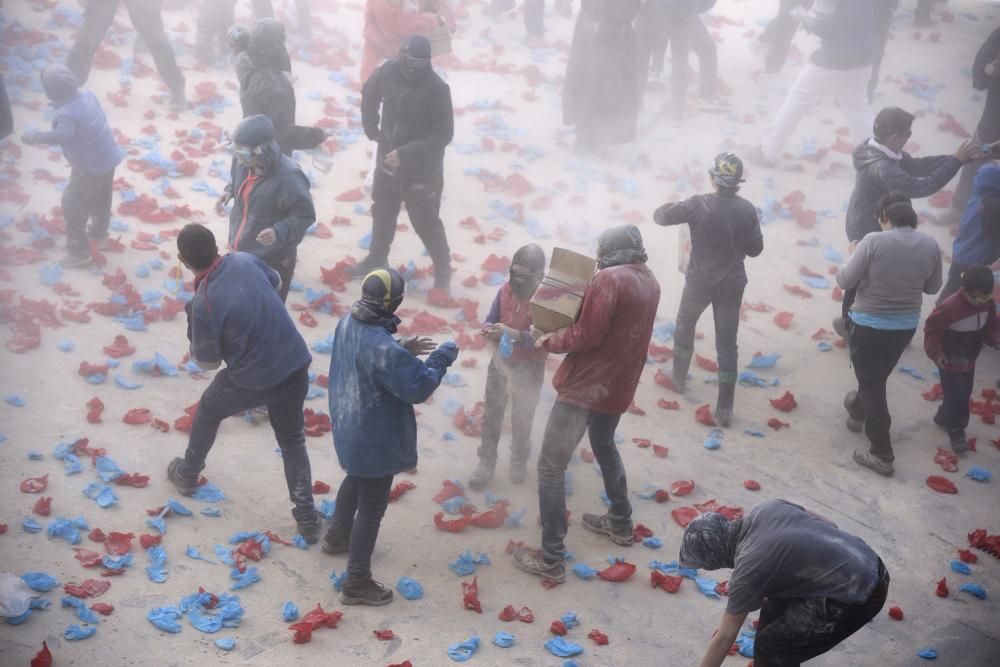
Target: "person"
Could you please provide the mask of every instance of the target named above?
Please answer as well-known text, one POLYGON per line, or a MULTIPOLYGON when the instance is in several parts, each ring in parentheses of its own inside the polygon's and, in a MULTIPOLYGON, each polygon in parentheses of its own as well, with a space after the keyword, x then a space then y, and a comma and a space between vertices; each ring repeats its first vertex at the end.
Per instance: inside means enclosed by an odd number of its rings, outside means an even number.
POLYGON ((445 27, 452 33, 456 27, 454 17, 447 2, 436 2, 426 3, 421 0, 366 0, 364 9, 363 50, 360 67, 360 81, 363 85, 381 64, 397 55, 400 49, 409 37, 414 34, 429 35, 445 27))
POLYGON ((965 212, 960 222, 958 232, 952 244, 951 263, 946 281, 937 300, 937 306, 961 288, 962 275, 970 266, 977 265, 991 266, 1000 259, 1000 162, 993 161, 985 164, 976 171, 972 198, 968 201, 965 212))
POLYGON ((42 86, 54 112, 51 131, 29 131, 21 137, 23 143, 30 145, 59 145, 70 166, 69 180, 63 192, 61 202, 67 237, 67 256, 60 261, 63 268, 78 268, 92 264, 91 241, 100 249, 106 247, 111 214, 112 192, 115 170, 124 155, 113 134, 104 111, 98 99, 91 91, 79 89, 77 78, 70 69, 60 63, 45 67, 41 75, 42 86))
POLYGON ((705 513, 690 522, 684 531, 679 556, 680 567, 713 570, 732 567, 728 598, 718 632, 712 637, 699 666, 720 667, 750 612, 760 610, 753 646, 754 665, 799 665, 825 653, 855 633, 880 612, 887 598, 890 576, 879 556, 861 538, 841 530, 830 520, 789 501, 776 499, 759 503, 746 517, 729 520, 715 512, 705 513))
POLYGON ((772 19, 758 36, 758 40, 767 45, 767 49, 764 67, 759 82, 763 84, 776 81, 780 71, 787 60, 793 39, 806 13, 812 4, 813 0, 779 0, 779 7, 777 15, 772 19))
POLYGON ((413 405, 429 399, 458 355, 458 346, 448 340, 436 348, 428 338, 411 338, 398 341, 392 337, 400 321, 394 314, 404 299, 404 278, 392 268, 375 270, 363 280, 361 299, 353 304, 349 315, 341 319, 335 331, 329 375, 330 385, 329 404, 336 455, 346 475, 338 491, 335 510, 322 549, 330 555, 348 553, 347 578, 342 587, 340 599, 343 604, 379 606, 392 602, 393 591, 372 579, 371 559, 395 474, 414 468, 417 463, 417 428, 413 405), (429 353, 425 363, 417 356, 429 353))
MULTIPOLYGON (((225 43, 229 28, 233 25, 237 0, 202 0, 196 22, 196 33, 195 56, 201 66, 213 66, 216 62, 216 43, 225 43)), ((312 21, 310 0, 295 0, 296 18, 295 28, 307 42, 310 38, 312 21)), ((256 19, 273 19, 274 15, 273 7, 270 0, 252 0, 251 4, 256 19)))
POLYGON ((899 6, 899 0, 875 0, 874 5, 875 48, 871 74, 867 89, 867 99, 869 103, 873 101, 880 77, 881 68, 891 31, 894 15, 899 6))
POLYGON ((80 85, 85 84, 88 79, 94 56, 112 23, 120 3, 124 3, 133 27, 147 46, 153 58, 157 70, 170 91, 169 108, 176 113, 186 109, 185 78, 177 64, 173 50, 165 33, 161 12, 161 3, 154 0, 88 0, 84 9, 83 24, 64 62, 75 75, 80 85))
POLYGON ((744 264, 745 256, 758 257, 763 250, 763 239, 756 207, 738 195, 739 185, 743 180, 743 163, 733 153, 722 153, 716 156, 709 174, 715 189, 714 193, 694 196, 681 202, 668 203, 655 210, 653 221, 662 226, 689 224, 691 237, 691 254, 677 317, 672 377, 676 391, 684 393, 689 368, 694 352, 695 327, 703 311, 711 304, 715 325, 719 384, 715 418, 721 426, 728 427, 731 421, 738 371, 738 351, 737 338, 740 314, 747 277, 744 264))
POLYGON ((975 364, 984 343, 994 348, 1000 348, 1000 321, 993 298, 994 274, 987 265, 968 266, 961 276, 961 288, 938 305, 926 320, 924 330, 924 351, 939 369, 943 400, 934 417, 934 422, 948 433, 951 449, 956 453, 965 453, 969 448, 965 433, 969 420, 969 401, 972 395, 975 376, 975 364))
POLYGON ((639 12, 640 0, 582 0, 573 35, 562 92, 563 125, 575 126, 577 150, 590 153, 608 145, 628 142, 636 138, 639 101, 639 82, 636 53, 636 39, 633 23, 639 12))
POLYGON ((511 403, 512 447, 508 479, 516 485, 526 480, 527 462, 531 447, 531 431, 545 371, 546 350, 535 349, 530 330, 533 325, 528 303, 543 279, 546 261, 545 252, 535 244, 528 244, 518 249, 513 255, 508 282, 500 287, 485 320, 484 335, 497 346, 487 372, 478 466, 469 480, 470 489, 481 491, 493 478, 505 409, 509 398, 511 403))
POLYGON ((223 419, 264 404, 280 450, 293 514, 299 532, 310 545, 319 541, 320 524, 312 493, 311 467, 305 444, 303 406, 308 391, 311 357, 305 342, 278 297, 281 277, 258 257, 237 251, 220 257, 213 232, 200 224, 188 224, 178 233, 177 246, 180 261, 195 274, 193 298, 187 304, 190 357, 203 370, 215 370, 224 360, 226 367, 218 372, 202 395, 193 419, 185 456, 172 459, 167 470, 168 479, 182 495, 189 496, 197 492, 199 477, 223 419))
MULTIPOLYGON (((545 33, 544 17, 545 9, 545 0, 524 0, 524 22, 528 44, 540 44, 544 41, 545 33)), ((491 0, 485 11, 486 16, 495 19, 512 10, 516 5, 515 0, 491 0)))
POLYGON ((753 161, 772 167, 780 160, 783 149, 804 114, 818 107, 825 96, 830 95, 836 98, 845 116, 846 123, 855 142, 864 137, 872 123, 872 113, 867 98, 867 85, 870 79, 875 48, 874 15, 871 0, 816 0, 811 14, 806 17, 804 28, 820 38, 820 47, 810 55, 809 61, 803 68, 789 90, 782 105, 762 134, 760 148, 752 153, 753 161))
POLYGON ((352 268, 351 274, 358 277, 387 264, 401 206, 404 202, 412 225, 434 262, 434 285, 436 289, 449 290, 451 277, 450 250, 440 214, 445 149, 454 136, 454 118, 450 88, 431 67, 431 44, 423 35, 411 35, 401 48, 397 57, 380 66, 363 86, 361 103, 363 128, 368 139, 378 142, 377 160, 372 193, 372 235, 367 257, 352 268))
POLYGON ((293 150, 312 150, 321 145, 326 138, 325 130, 318 127, 302 127, 295 124, 296 104, 295 91, 286 73, 290 72, 290 58, 285 45, 285 30, 282 24, 270 18, 257 20, 251 32, 239 26, 232 27, 229 32, 232 49, 236 57, 235 68, 240 85, 239 96, 244 117, 260 114, 270 117, 275 129, 275 138, 283 154, 291 157, 293 150))
POLYGON ((309 182, 296 162, 281 153, 275 138, 273 122, 266 115, 254 115, 243 119, 237 126, 226 149, 232 156, 231 180, 216 203, 216 212, 225 216, 225 206, 231 199, 234 203, 229 216, 229 245, 235 251, 247 252, 257 256, 278 272, 281 279, 279 293, 282 303, 286 300, 297 261, 297 247, 303 239, 306 231, 315 221, 316 215, 309 189, 309 182))
POLYGON ((0 141, 4 140, 13 133, 14 129, 13 115, 10 100, 5 83, 4 76, 0 73, 0 141))
POLYGON ((854 450, 855 462, 884 476, 893 475, 893 456, 890 435, 891 418, 887 404, 886 385, 889 377, 917 329, 923 294, 934 294, 942 287, 942 256, 936 240, 916 229, 918 219, 909 197, 899 193, 889 193, 880 201, 877 211, 882 231, 869 234, 851 246, 851 257, 839 268, 836 278, 838 286, 845 290, 856 289, 856 298, 848 315, 850 355, 858 385, 857 390, 848 392, 843 401, 848 414, 847 428, 858 433, 863 427, 869 442, 869 451, 854 450))
MULTIPOLYGON (((854 188, 849 199, 845 222, 848 241, 852 243, 858 242, 870 233, 880 231, 880 221, 875 209, 881 199, 890 192, 897 192, 910 198, 928 197, 944 187, 954 176, 964 163, 976 156, 978 148, 972 141, 963 142, 953 155, 943 155, 915 158, 904 150, 912 134, 914 115, 898 107, 888 107, 879 111, 873 124, 872 137, 858 144, 853 153, 853 162, 856 172, 854 188)), ((847 290, 844 296, 840 317, 834 320, 833 327, 845 339, 849 334, 847 324, 849 312, 855 297, 854 290, 847 290)))
MULTIPOLYGON (((986 91, 986 100, 983 111, 973 137, 973 141, 980 144, 993 144, 1000 139, 1000 28, 996 28, 979 49, 972 65, 972 85, 976 91, 986 91)), ((961 217, 973 192, 973 181, 977 170, 986 160, 993 159, 994 155, 984 155, 977 161, 971 161, 962 168, 951 206, 951 216, 953 220, 961 217)))
POLYGON ((565 470, 583 435, 588 432, 592 451, 600 468, 611 509, 605 515, 583 514, 584 528, 607 537, 620 546, 632 545, 632 509, 628 498, 626 472, 615 442, 615 432, 620 420, 632 402, 645 362, 660 296, 660 286, 646 263, 647 257, 639 229, 632 224, 607 229, 598 239, 597 270, 585 293, 578 320, 568 327, 539 337, 535 345, 553 354, 567 354, 552 380, 557 396, 546 426, 537 467, 542 536, 542 550, 523 548, 513 552, 516 567, 554 583, 565 581, 565 540, 568 526, 565 493, 565 470))

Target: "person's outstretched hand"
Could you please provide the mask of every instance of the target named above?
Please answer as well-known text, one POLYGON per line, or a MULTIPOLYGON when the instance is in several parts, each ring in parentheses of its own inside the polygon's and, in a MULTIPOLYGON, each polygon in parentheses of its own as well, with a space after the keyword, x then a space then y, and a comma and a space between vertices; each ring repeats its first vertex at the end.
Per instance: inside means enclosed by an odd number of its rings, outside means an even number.
POLYGON ((979 151, 979 144, 971 140, 966 140, 956 151, 954 156, 963 163, 967 163, 977 155, 979 151))
POLYGON ((215 209, 218 215, 225 216, 226 214, 225 208, 229 201, 233 199, 233 195, 231 191, 225 190, 218 198, 215 205, 215 209))
POLYGON ((449 340, 439 345, 435 351, 435 353, 440 355, 446 361, 448 366, 452 365, 457 358, 459 353, 459 349, 456 343, 449 340))
POLYGON ((402 347, 415 356, 420 356, 431 353, 436 348, 436 343, 428 337, 411 336, 401 339, 399 342, 402 347))

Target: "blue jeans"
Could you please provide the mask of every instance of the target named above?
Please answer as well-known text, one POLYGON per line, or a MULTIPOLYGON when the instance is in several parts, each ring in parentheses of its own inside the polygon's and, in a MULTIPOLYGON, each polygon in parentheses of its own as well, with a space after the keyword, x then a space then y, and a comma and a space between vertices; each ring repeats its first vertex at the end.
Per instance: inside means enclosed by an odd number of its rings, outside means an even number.
POLYGON ((565 495, 565 470, 585 432, 589 432, 590 444, 601 470, 606 493, 612 504, 608 513, 616 529, 632 530, 632 510, 628 497, 626 475, 622 460, 614 441, 615 431, 622 415, 602 413, 571 405, 557 400, 549 416, 538 462, 539 503, 542 526, 542 549, 545 561, 563 561, 565 551, 564 540, 568 530, 565 495))
POLYGON ((370 565, 381 522, 387 507, 393 476, 370 479, 356 477, 348 474, 343 481, 338 491, 335 510, 331 523, 330 531, 339 542, 349 538, 349 546, 347 571, 349 580, 363 580, 371 577, 370 565))

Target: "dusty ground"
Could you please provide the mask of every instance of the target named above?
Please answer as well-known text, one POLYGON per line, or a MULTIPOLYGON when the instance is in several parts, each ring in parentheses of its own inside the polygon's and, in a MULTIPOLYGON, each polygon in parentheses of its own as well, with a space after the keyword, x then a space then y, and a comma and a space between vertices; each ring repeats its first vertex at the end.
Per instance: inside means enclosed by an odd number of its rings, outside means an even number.
MULTIPOLYGON (((656 401, 678 398, 654 383, 657 366, 651 359, 635 401, 646 414, 624 416, 621 449, 633 492, 693 478, 696 491, 663 505, 635 498, 635 517, 665 541, 662 549, 618 549, 581 529, 574 517, 603 509, 595 467, 574 457, 569 544, 578 560, 598 567, 611 554, 624 556, 639 569, 625 585, 575 578, 551 591, 515 569, 503 550, 509 539, 537 543, 535 480, 518 489, 505 482, 507 440, 492 492, 509 497, 514 511, 527 510, 522 527, 448 534, 434 530, 432 497, 447 477, 465 480, 475 465, 476 439, 459 434, 444 411, 449 398, 470 409, 482 396, 488 352, 465 350, 460 360, 476 359, 476 368, 456 367, 466 386, 444 386, 422 410, 417 488, 389 508, 374 557, 375 575, 390 584, 407 575, 424 585, 425 598, 377 609, 347 609, 337 630, 318 629, 309 645, 294 645, 280 612, 284 603, 340 609, 329 576, 343 571, 346 559, 279 545, 258 565, 263 580, 238 594, 247 613, 240 627, 205 636, 186 623, 177 636, 157 631, 145 614, 197 590, 226 591, 231 583, 227 567, 186 558, 188 545, 207 554, 238 530, 271 529, 288 540, 294 532, 271 430, 234 419, 224 425, 205 472, 227 495, 217 519, 197 513, 205 504, 186 500, 195 516, 168 518, 166 583, 155 585, 145 577, 146 555, 135 545, 136 564, 100 598, 116 608, 86 642, 65 641, 61 632, 77 619, 59 605, 59 588, 46 596, 55 602, 20 626, 0 626, 0 664, 25 664, 46 640, 59 664, 287 664, 333 659, 337 665, 448 664, 446 647, 475 633, 484 640, 474 664, 560 665, 544 648, 550 622, 571 610, 583 621, 568 637, 585 648, 580 665, 683 665, 696 663, 724 607, 687 582, 675 596, 648 587, 650 560, 674 560, 681 532, 669 510, 713 498, 748 510, 765 498, 781 497, 812 507, 865 539, 881 555, 893 577, 889 603, 906 611, 902 623, 883 614, 816 665, 906 665, 918 663, 917 650, 932 645, 945 665, 995 665, 1000 654, 996 601, 1000 582, 998 563, 983 553, 968 577, 951 573, 949 564, 975 527, 997 532, 998 483, 979 484, 963 476, 972 464, 998 472, 997 428, 975 420, 969 431, 980 444, 951 477, 960 494, 939 496, 924 485, 927 475, 943 473, 931 460, 945 439, 930 421, 935 406, 920 397, 933 383, 931 365, 915 343, 901 361, 929 379, 894 374, 890 387, 898 473, 888 481, 855 466, 849 454, 863 439, 844 430, 841 399, 854 380, 844 349, 820 352, 811 336, 840 310, 826 288, 803 300, 780 287, 799 284, 799 266, 826 274, 825 246, 845 252, 842 212, 853 182, 848 155, 834 150, 812 162, 797 157, 812 136, 820 149, 833 146, 843 118, 830 102, 804 121, 788 147, 795 170, 748 169, 744 195, 765 209, 797 189, 806 194, 804 208, 819 211, 817 226, 805 229, 787 216, 769 215, 764 256, 749 263, 748 301, 796 313, 790 329, 776 328, 771 313, 749 313, 740 330, 744 364, 755 351, 782 354, 777 367, 760 375, 780 378, 780 387, 739 389, 736 420, 716 452, 702 446, 708 430, 693 419, 695 406, 715 400, 709 373, 699 370, 679 411, 661 410, 656 401), (466 549, 488 554, 493 565, 478 568, 483 614, 462 610, 460 580, 446 565, 466 549), (535 624, 502 623, 496 616, 506 604, 533 609, 535 624), (789 414, 776 413, 767 402, 789 389, 800 406, 789 414), (984 602, 957 591, 966 580, 980 583, 993 595, 984 602), (510 650, 491 645, 493 633, 503 628, 517 637, 510 650), (670 449, 663 460, 631 439, 647 438, 670 449), (594 627, 610 636, 610 646, 598 647, 585 636, 594 627), (212 644, 220 635, 237 639, 236 649, 226 654, 212 644), (936 598, 935 583, 947 575, 952 596, 936 598), (398 639, 381 643, 371 632, 390 627, 398 639), (777 433, 764 424, 773 416, 791 423, 777 433), (743 488, 751 477, 762 485, 756 494, 743 488), (765 431, 763 440, 744 434, 748 428, 765 431)), ((482 17, 482 1, 470 2, 455 44, 459 62, 443 63, 458 110, 455 143, 449 152, 443 215, 456 258, 456 297, 475 300, 483 318, 496 288, 463 285, 491 254, 508 257, 529 239, 591 253, 598 232, 636 213, 662 290, 660 324, 673 321, 683 281, 676 271, 676 232, 655 227, 648 221, 655 205, 706 188, 705 169, 716 151, 752 145, 782 97, 753 83, 763 57, 747 47, 777 3, 721 0, 710 25, 718 38, 721 77, 732 90, 732 114, 695 112, 682 129, 666 122, 664 90, 649 93, 640 140, 599 161, 577 159, 567 149, 573 136, 560 128, 559 90, 572 23, 550 12, 548 50, 527 50, 519 17, 491 24, 482 17), (503 178, 521 172, 535 192, 488 191, 468 169, 486 168, 503 178), (503 238, 476 242, 477 232, 457 224, 473 215, 484 234, 500 228, 503 238), (521 203, 529 224, 517 224, 503 216, 504 207, 521 203), (522 68, 537 64, 540 78, 522 68), (550 209, 536 202, 551 195, 550 209)), ((151 323, 145 332, 126 331, 116 320, 91 312, 91 323, 43 329, 41 347, 22 355, 1 351, 0 393, 24 398, 24 408, 0 403, 0 520, 10 527, 0 539, 0 570, 49 572, 66 584, 96 575, 80 567, 66 542, 20 529, 38 497, 18 492, 19 480, 48 473, 54 516, 84 516, 93 528, 144 533, 145 511, 176 495, 165 479, 166 462, 183 451, 186 436, 121 423, 125 411, 142 406, 171 423, 197 399, 208 378, 136 376, 130 362, 161 353, 176 364, 187 351, 182 319, 151 323), (126 470, 152 475, 148 489, 117 488, 119 504, 102 511, 80 491, 97 477, 88 462, 80 475, 66 476, 51 454, 57 443, 85 435, 126 470), (123 332, 137 349, 118 371, 144 385, 140 391, 87 383, 76 373, 79 362, 104 363, 102 348, 123 332), (106 404, 103 424, 87 424, 85 403, 95 395, 106 404), (56 347, 65 338, 76 344, 67 354, 56 347)), ((367 202, 336 202, 337 195, 361 186, 370 147, 357 132, 357 66, 335 54, 360 55, 361 2, 315 2, 315 61, 294 57, 301 124, 334 117, 342 130, 335 168, 326 176, 312 171, 317 209, 333 238, 306 237, 296 278, 311 290, 325 289, 319 272, 347 256, 362 257, 358 243, 368 231, 367 202)), ((920 35, 910 27, 910 0, 898 14, 876 103, 921 111, 910 149, 922 155, 953 151, 960 138, 938 127, 945 109, 970 131, 979 117, 984 97, 972 93, 968 71, 974 54, 1000 15, 989 2, 951 0, 944 22, 920 35), (923 98, 902 90, 904 76, 925 76, 934 93, 923 98)), ((174 1, 164 13, 194 100, 197 85, 215 81, 228 104, 211 119, 194 110, 168 117, 155 74, 134 77, 120 107, 106 97, 119 89, 119 68, 95 69, 89 83, 126 139, 154 138, 165 156, 176 148, 176 132, 206 121, 231 129, 240 116, 231 71, 193 69, 193 10, 174 1)), ((4 201, 3 212, 19 222, 59 204, 59 186, 31 176, 42 167, 61 179, 69 172, 60 159, 8 141, 0 154, 30 199, 23 206, 4 201)), ((22 1, 3 8, 4 54, 41 58, 41 48, 71 44, 73 28, 52 23, 47 3, 22 1), (20 25, 45 35, 35 50, 10 37, 20 25)), ((40 271, 62 254, 62 237, 39 263, 9 266, 1 288, 33 300, 103 302, 111 295, 96 270, 64 277, 82 296, 61 297, 40 281, 40 271)), ((227 225, 211 211, 213 197, 192 187, 199 180, 220 191, 224 182, 209 170, 224 157, 218 152, 198 159, 196 175, 170 179, 180 198, 220 235, 227 225)), ((168 239, 162 269, 137 278, 136 269, 158 253, 133 249, 109 255, 105 273, 122 268, 140 293, 160 289, 176 257, 168 239)), ((336 487, 342 476, 328 435, 308 439, 314 477, 336 487)), ((36 85, 15 97, 16 137, 27 126, 44 124, 36 85)), ((393 249, 393 262, 428 264, 412 231, 402 232, 393 249)), ((121 241, 181 227, 182 220, 158 225, 116 214, 128 227, 121 241)), ((405 307, 456 322, 457 308, 429 308, 418 285, 412 284, 405 307)), ((132 55, 133 34, 123 10, 108 45, 123 58, 132 55)), ((152 181, 122 164, 118 173, 136 190, 168 203, 152 181)), ((318 327, 300 327, 310 345, 332 333, 335 317, 314 312, 318 327)), ((990 387, 1000 375, 996 352, 986 352, 976 387, 990 387)), ((698 353, 714 359, 710 315, 704 316, 698 353)), ((28 246, 30 234, 12 225, 3 229, 3 245, 28 246)), ((534 426, 539 439, 553 395, 547 388, 534 426)), ((313 370, 325 374, 329 357, 316 353, 313 370)), ((77 3, 50 3, 70 18, 77 3)), ((947 247, 948 229, 926 226, 947 247)), ((802 59, 795 56, 783 71, 790 80, 802 59)), ((307 301, 300 291, 288 299, 292 309, 307 301)), ((807 53, 812 44, 799 35, 797 47, 807 53)), ((240 2, 239 18, 249 22, 249 8, 240 2)), ((325 398, 307 405, 325 411, 325 398)), ((339 301, 349 304, 355 285, 339 301)))

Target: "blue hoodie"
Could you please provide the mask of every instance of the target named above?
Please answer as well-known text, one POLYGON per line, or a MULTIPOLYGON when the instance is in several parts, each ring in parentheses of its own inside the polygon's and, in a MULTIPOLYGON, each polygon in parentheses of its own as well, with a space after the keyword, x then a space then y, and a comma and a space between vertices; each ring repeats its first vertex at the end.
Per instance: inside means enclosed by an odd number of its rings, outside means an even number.
POLYGON ((982 226, 983 200, 987 197, 1000 198, 1000 166, 995 163, 985 163, 976 173, 973 183, 973 195, 969 200, 960 223, 959 232, 953 243, 953 263, 966 266, 979 265, 990 266, 1000 258, 1000 248, 985 233, 982 226))
POLYGON ((41 74, 43 87, 55 111, 51 132, 36 132, 30 136, 35 144, 60 144, 64 155, 72 168, 91 173, 106 173, 114 170, 125 155, 116 142, 101 105, 92 92, 79 90, 76 78, 68 68, 61 64, 48 66, 41 74))

